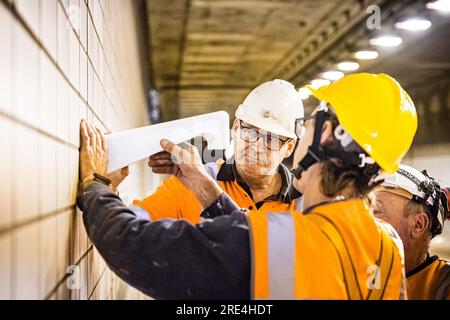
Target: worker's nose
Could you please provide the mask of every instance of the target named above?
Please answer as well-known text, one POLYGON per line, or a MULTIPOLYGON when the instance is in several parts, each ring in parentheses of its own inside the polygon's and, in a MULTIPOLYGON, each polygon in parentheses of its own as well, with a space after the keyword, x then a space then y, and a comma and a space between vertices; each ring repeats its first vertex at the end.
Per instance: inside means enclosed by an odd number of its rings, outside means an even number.
POLYGON ((250 143, 250 150, 256 154, 264 153, 266 150, 266 148, 264 144, 264 140, 263 137, 259 136, 257 141, 250 143))

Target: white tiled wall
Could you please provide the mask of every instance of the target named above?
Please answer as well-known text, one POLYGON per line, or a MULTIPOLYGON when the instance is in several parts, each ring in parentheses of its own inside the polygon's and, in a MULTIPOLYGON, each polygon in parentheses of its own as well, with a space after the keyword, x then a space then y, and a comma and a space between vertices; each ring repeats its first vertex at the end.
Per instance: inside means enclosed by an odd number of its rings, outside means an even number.
MULTIPOLYGON (((0 167, 0 299, 109 299, 141 296, 134 291, 124 292, 127 288, 108 268, 88 239, 78 210, 75 206, 78 176, 79 123, 82 117, 106 131, 115 131, 147 125, 144 79, 140 50, 141 35, 136 26, 138 14, 137 1, 129 0, 0 0, 0 148, 2 152, 0 167)), ((159 180, 150 177, 143 163, 131 167, 131 174, 121 188, 121 194, 129 201, 146 195, 159 180)))

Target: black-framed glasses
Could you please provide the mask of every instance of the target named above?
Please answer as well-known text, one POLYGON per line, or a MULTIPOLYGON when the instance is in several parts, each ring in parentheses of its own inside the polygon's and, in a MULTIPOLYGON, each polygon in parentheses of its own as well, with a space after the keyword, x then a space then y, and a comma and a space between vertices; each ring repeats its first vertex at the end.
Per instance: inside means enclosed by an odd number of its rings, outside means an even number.
POLYGON ((253 128, 247 127, 243 125, 241 120, 240 122, 240 135, 241 139, 245 141, 250 143, 254 143, 258 141, 260 137, 263 138, 264 146, 269 149, 273 151, 279 151, 285 143, 291 139, 284 140, 280 139, 277 135, 269 134, 271 133, 264 134, 253 128))

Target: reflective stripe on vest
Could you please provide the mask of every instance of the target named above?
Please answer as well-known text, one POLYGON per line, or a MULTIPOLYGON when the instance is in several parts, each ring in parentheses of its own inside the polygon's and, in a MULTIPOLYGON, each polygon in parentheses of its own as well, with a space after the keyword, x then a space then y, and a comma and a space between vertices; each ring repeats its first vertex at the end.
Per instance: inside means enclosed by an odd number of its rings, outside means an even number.
POLYGON ((137 219, 142 220, 148 220, 152 221, 151 218, 151 217, 146 210, 139 206, 136 206, 132 205, 128 207, 130 208, 129 209, 133 211, 135 214, 137 218, 137 219))
MULTIPOLYGON (((293 217, 296 212, 278 213, 270 213, 264 214, 251 212, 248 219, 251 232, 252 264, 252 299, 295 299, 295 252, 302 249, 296 247, 295 223, 293 217)), ((339 258, 344 279, 348 298, 352 300, 363 299, 375 300, 383 299, 390 278, 395 255, 395 246, 385 227, 379 226, 381 240, 380 252, 376 264, 378 268, 375 276, 381 286, 370 289, 367 296, 363 296, 355 268, 352 262, 349 251, 338 229, 326 216, 316 212, 308 215, 334 247, 339 258)))
POLYGON ((295 199, 295 203, 294 208, 296 211, 303 212, 303 202, 304 198, 303 195, 299 197, 300 198, 295 199))
POLYGON ((253 212, 249 214, 253 216, 248 220, 252 230, 258 230, 262 232, 251 232, 251 243, 253 254, 252 265, 253 263, 252 274, 252 299, 295 299, 295 294, 294 290, 295 282, 294 276, 295 240, 295 235, 294 222, 290 213, 273 213, 263 214, 253 212), (254 252, 259 252, 260 255, 255 256, 254 252), (264 281, 256 281, 256 279, 261 279, 264 281))
POLYGON ((218 163, 214 162, 206 164, 205 163, 204 168, 205 170, 211 178, 212 177, 216 182, 217 180, 218 173, 220 168, 218 163))
POLYGON ((295 281, 294 275, 295 243, 295 235, 294 222, 290 213, 268 213, 268 259, 269 285, 270 295, 271 299, 295 299, 294 289, 295 281))

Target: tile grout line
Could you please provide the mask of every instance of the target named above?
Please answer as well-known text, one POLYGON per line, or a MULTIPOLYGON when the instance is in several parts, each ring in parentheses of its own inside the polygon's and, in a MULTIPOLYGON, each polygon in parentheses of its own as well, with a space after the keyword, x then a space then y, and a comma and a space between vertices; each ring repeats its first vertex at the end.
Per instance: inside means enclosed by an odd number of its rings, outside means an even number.
POLYGON ((14 223, 11 225, 7 227, 0 228, 0 237, 18 230, 35 223, 41 222, 53 217, 57 216, 61 214, 74 211, 76 207, 76 205, 75 204, 66 207, 54 210, 42 215, 36 215, 38 216, 23 221, 19 223, 14 223))
POLYGON ((96 289, 107 269, 106 265, 102 272, 93 288, 90 294, 89 295, 88 300, 91 300, 91 298, 93 295, 96 289))
MULTIPOLYGON (((13 300, 16 300, 18 296, 17 289, 17 284, 16 280, 18 273, 17 271, 18 267, 18 263, 17 250, 18 246, 16 241, 16 235, 13 233, 10 234, 11 248, 11 265, 10 276, 11 274, 10 282, 11 290, 10 295, 13 300)), ((17 186, 17 182, 14 178, 13 174, 11 169, 11 222, 14 224, 17 218, 17 204, 14 200, 16 197, 17 186)), ((11 57, 11 64, 15 66, 16 60, 16 56, 12 53, 14 53, 13 49, 17 40, 14 38, 15 32, 12 22, 13 21, 11 18, 11 45, 10 49, 11 57)), ((11 125, 11 155, 12 163, 16 163, 16 156, 14 146, 16 140, 13 134, 13 129, 11 125)), ((11 91, 14 92, 15 88, 15 81, 11 81, 11 91)), ((16 99, 14 95, 11 99, 10 103, 14 105, 16 99)), ((5 0, 2 3, 6 5, 7 10, 11 9, 9 5, 5 0)))
POLYGON ((74 150, 78 151, 79 147, 57 136, 52 134, 21 119, 13 115, 2 110, 0 110, 0 116, 5 118, 21 126, 31 130, 39 134, 59 143, 74 150))
POLYGON ((22 16, 17 10, 13 3, 4 2, 7 0, 1 0, 3 4, 5 4, 13 16, 20 24, 37 45, 45 54, 47 57, 59 72, 69 86, 88 107, 100 123, 109 131, 109 128, 98 115, 88 103, 89 102, 83 98, 77 88, 75 88, 71 81, 61 68, 57 61, 51 55, 48 50, 41 42, 39 38, 33 31, 25 20, 22 16))
MULTIPOLYGON (((57 283, 50 291, 45 297, 43 300, 49 300, 51 296, 55 293, 56 293, 59 288, 67 279, 70 275, 71 274, 66 273, 57 283)), ((89 253, 93 250, 93 245, 91 245, 83 254, 74 264, 74 265, 78 266, 84 258, 86 258, 89 253)))
MULTIPOLYGON (((120 117, 119 112, 115 104, 114 104, 103 83, 103 79, 101 79, 97 71, 94 67, 90 56, 88 50, 88 36, 89 16, 91 16, 91 21, 100 44, 100 39, 90 12, 90 8, 85 1, 85 4, 88 16, 86 28, 87 36, 86 49, 81 40, 81 35, 77 34, 77 33, 72 24, 70 25, 72 26, 71 31, 75 33, 75 35, 79 42, 81 48, 86 55, 87 60, 90 64, 94 73, 101 85, 106 97, 108 101, 113 107, 113 109, 118 117, 120 117)), ((105 57, 105 61, 114 83, 114 87, 118 90, 117 84, 117 80, 113 73, 109 62, 106 57, 103 45, 101 45, 102 50, 105 57)), ((66 18, 70 21, 64 6, 60 0, 58 2, 62 8, 66 18)), ((108 32, 108 38, 110 38, 108 32)), ((79 0, 82 1, 84 0, 79 0)))

